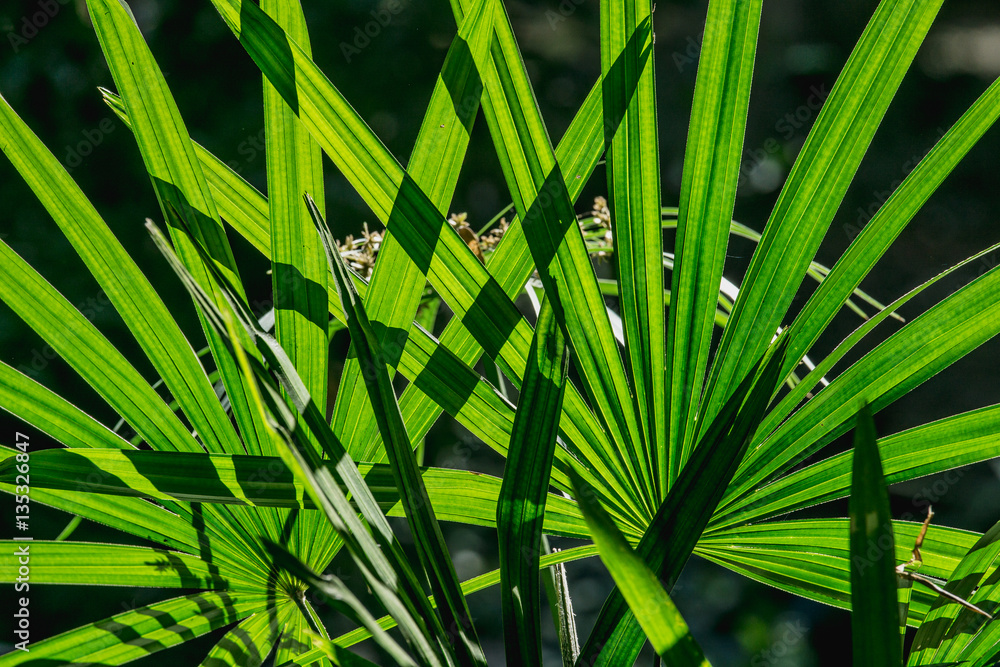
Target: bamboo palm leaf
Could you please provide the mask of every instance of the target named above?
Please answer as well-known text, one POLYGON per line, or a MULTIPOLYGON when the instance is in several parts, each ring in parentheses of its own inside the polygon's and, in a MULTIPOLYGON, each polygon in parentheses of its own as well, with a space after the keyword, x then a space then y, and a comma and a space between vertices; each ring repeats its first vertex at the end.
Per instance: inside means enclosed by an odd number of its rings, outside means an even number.
MULTIPOLYGON (((399 402, 414 447, 438 418, 442 407, 493 449, 506 456, 514 409, 501 394, 468 367, 482 355, 482 349, 457 318, 451 319, 439 342, 417 325, 411 328, 397 368, 410 380, 399 402)), ((631 492, 626 490, 623 473, 604 454, 606 436, 574 387, 568 386, 560 428, 566 449, 556 448, 559 469, 553 471, 553 482, 563 490, 569 490, 566 466, 572 454, 595 470, 588 482, 610 488, 605 495, 609 510, 633 528, 640 525, 631 492)), ((266 199, 219 159, 195 144, 225 218, 266 257, 270 257, 269 228, 266 199)), ((578 167, 578 171, 589 173, 600 157, 603 144, 600 136, 588 131, 595 119, 600 120, 600 86, 594 88, 560 145, 560 163, 578 167)), ((497 248, 486 260, 510 297, 517 295, 534 268, 519 223, 515 218, 497 248)), ((359 428, 361 442, 376 442, 379 438, 373 412, 359 411, 366 430, 359 428)), ((118 98, 109 92, 104 99, 128 125, 128 118, 118 98)), ((334 293, 329 301, 331 314, 343 323, 344 316, 334 293)), ((578 196, 583 186, 582 179, 570 180, 571 196, 578 196)), ((364 298, 369 285, 354 275, 355 287, 364 298)), ((379 445, 376 462, 385 458, 379 445)))
POLYGON ((909 301, 940 280, 957 272, 971 263, 986 256, 1000 248, 1000 244, 995 244, 940 273, 897 299, 859 327, 816 365, 814 369, 771 410, 759 428, 751 446, 751 452, 756 452, 760 445, 788 416, 807 397, 810 390, 823 383, 822 379, 869 333, 902 307, 909 301))
MULTIPOLYGON (((309 509, 316 507, 300 483, 287 468, 281 458, 220 455, 196 455, 154 452, 74 451, 51 449, 32 454, 32 488, 109 494, 114 496, 174 501, 309 509)), ((495 528, 497 506, 501 485, 499 478, 474 472, 441 468, 421 468, 420 473, 436 512, 441 519, 495 528)), ((361 463, 358 468, 379 505, 388 516, 404 516, 404 508, 389 465, 361 463)), ((573 500, 551 493, 547 498, 544 530, 548 534, 581 538, 586 537, 586 527, 573 500)), ((0 463, 0 484, 13 484, 16 474, 14 459, 0 463)), ((631 539, 637 540, 640 534, 625 532, 631 539)))
MULTIPOLYGON (((848 352, 869 333, 910 300, 932 285, 979 258, 986 256, 1000 246, 997 244, 959 263, 915 288, 884 308, 849 336, 829 354, 766 415, 754 438, 748 458, 753 458, 758 446, 787 416, 807 395, 809 390, 817 385, 848 352)), ((775 510, 768 517, 780 512, 778 507, 768 508, 769 498, 788 486, 798 485, 799 474, 812 475, 808 468, 773 483, 759 486, 749 495, 748 487, 734 484, 721 503, 712 527, 732 524, 748 519, 742 508, 748 504, 755 516, 762 516, 760 512, 775 510)), ((788 495, 787 500, 792 503, 803 502, 810 504, 804 497, 788 495)), ((816 487, 816 502, 821 502, 822 484, 816 487)), ((737 471, 736 480, 741 479, 742 471, 737 471)), ((901 481, 898 477, 891 481, 901 481)))
MULTIPOLYGON (((313 632, 300 610, 299 606, 293 603, 281 605, 278 611, 278 617, 283 633, 276 647, 274 658, 274 663, 282 663, 297 655, 309 650, 310 646, 316 646, 321 636, 313 632)), ((296 667, 328 667, 332 664, 338 667, 371 667, 375 664, 349 651, 340 649, 335 651, 336 657, 327 655, 325 660, 322 649, 311 661, 296 662, 296 667)))
MULTIPOLYGON (((269 82, 263 77, 267 177, 269 197, 272 255, 271 269, 275 337, 299 372, 311 396, 326 412, 328 373, 328 337, 327 270, 322 249, 313 231, 311 218, 302 199, 303 192, 312 192, 322 209, 324 199, 322 157, 321 150, 269 82)), ((308 562, 314 562, 316 549, 321 549, 335 538, 330 526, 317 512, 296 517, 288 545, 308 562)), ((269 0, 260 6, 309 53, 309 37, 300 2, 269 0)), ((281 519, 276 513, 266 510, 261 513, 272 523, 272 535, 282 535, 281 519)))
MULTIPOLYGON (((213 526, 207 524, 202 530, 174 514, 142 499, 105 496, 100 496, 84 491, 62 491, 55 493, 40 487, 32 491, 31 498, 35 502, 69 512, 90 520, 157 543, 192 554, 198 554, 203 547, 211 547, 211 556, 227 562, 228 567, 243 568, 244 575, 250 575, 250 571, 245 569, 247 557, 218 538, 213 526)), ((2 484, 0 488, 9 493, 14 493, 14 485, 2 484)))
MULTIPOLYGON (((271 545, 271 552, 277 564, 306 584, 310 588, 321 593, 335 604, 339 612, 343 613, 352 621, 369 632, 377 645, 385 651, 395 664, 401 667, 417 667, 417 665, 395 640, 385 632, 364 605, 339 578, 332 575, 320 576, 279 545, 271 545)), ((335 651, 336 656, 345 657, 335 651)))
MULTIPOLYGON (((426 267, 429 278, 442 297, 457 313, 489 355, 501 362, 510 377, 522 377, 532 330, 497 281, 490 275, 461 238, 439 215, 422 191, 416 186, 330 82, 278 27, 252 5, 238 0, 214 0, 217 9, 257 63, 286 98, 298 100, 299 117, 380 219, 386 222, 391 218, 397 226, 393 232, 419 266, 426 267), (289 45, 290 53, 275 44, 289 45)), ((580 397, 570 393, 567 402, 576 421, 586 420, 589 414, 580 397)), ((580 428, 582 434, 600 434, 600 427, 580 428)))
POLYGON ((13 415, 38 428, 57 441, 68 447, 132 449, 131 444, 78 408, 42 385, 4 363, 0 362, 0 407, 13 415))
MULTIPOLYGON (((545 567, 595 556, 597 551, 593 544, 542 555, 539 566, 545 567)), ((500 580, 500 570, 492 571, 463 582, 462 589, 466 596, 498 584, 500 580)), ((371 635, 366 629, 360 628, 335 638, 334 642, 339 646, 347 647, 368 639, 371 635)), ((378 620, 380 627, 384 629, 395 627, 396 621, 390 616, 384 616, 378 620)), ((318 649, 298 656, 298 660, 305 661, 324 654, 318 649)), ((291 663, 282 663, 278 667, 292 667, 291 663)))
MULTIPOLYGON (((583 473, 590 482, 613 489, 613 496, 623 508, 620 512, 638 517, 637 502, 633 497, 635 493, 627 482, 625 474, 614 462, 607 439, 596 418, 586 406, 573 384, 567 387, 560 427, 563 445, 588 467, 583 473)), ((590 92, 556 150, 556 158, 566 174, 575 176, 566 180, 570 196, 575 202, 603 152, 601 81, 590 92)), ((486 267, 512 299, 520 292, 535 269, 519 218, 515 218, 504 234, 498 246, 486 259, 486 267)), ((413 383, 404 390, 400 403, 404 416, 417 415, 420 422, 407 420, 408 429, 412 423, 420 427, 411 429, 411 433, 425 433, 441 412, 434 404, 438 394, 413 383)), ((457 317, 452 318, 441 335, 441 346, 451 351, 465 364, 473 364, 482 354, 482 348, 457 317)), ((566 491, 565 470, 556 470, 553 480, 566 491)), ((562 448, 556 448, 558 462, 564 467, 568 457, 562 448)), ((489 89, 484 94, 485 104, 492 104, 489 89)), ((428 373, 435 360, 433 355, 427 365, 428 373)), ((512 377, 516 386, 519 377, 512 377)))
POLYGON ((589 528, 602 560, 608 568, 617 586, 650 642, 665 664, 680 667, 688 665, 709 665, 700 647, 691 635, 686 623, 657 576, 636 553, 621 534, 610 517, 603 509, 592 490, 580 477, 573 475, 574 487, 589 528))

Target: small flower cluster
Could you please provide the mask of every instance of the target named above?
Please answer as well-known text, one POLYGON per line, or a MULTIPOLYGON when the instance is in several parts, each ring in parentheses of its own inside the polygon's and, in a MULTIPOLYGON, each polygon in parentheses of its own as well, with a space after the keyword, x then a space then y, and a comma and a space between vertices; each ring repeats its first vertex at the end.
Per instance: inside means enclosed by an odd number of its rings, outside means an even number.
POLYGON ((357 239, 352 235, 347 236, 338 247, 343 258, 350 268, 365 278, 369 278, 382 242, 384 231, 369 231, 368 224, 364 223, 362 237, 357 239))
POLYGON ((607 200, 601 196, 596 196, 590 212, 579 216, 578 220, 585 239, 593 254, 600 258, 607 258, 613 253, 613 237, 611 225, 611 216, 607 200))
MULTIPOLYGON (((596 256, 603 258, 610 256, 613 250, 613 240, 611 228, 611 218, 607 200, 599 195, 594 200, 591 211, 578 216, 578 221, 588 245, 596 256)), ((350 268, 363 277, 369 278, 374 267, 375 261, 383 239, 384 230, 370 231, 366 222, 361 237, 347 236, 338 246, 343 258, 350 268)), ((483 254, 488 254, 496 249, 509 227, 506 217, 501 217, 497 225, 478 237, 479 248, 483 254)), ((471 229, 466 212, 449 214, 448 221, 456 230, 471 229)), ((467 232, 462 234, 464 239, 471 235, 467 232)))
POLYGON ((497 246, 509 227, 509 224, 503 216, 499 221, 497 227, 490 230, 485 234, 480 237, 479 243, 484 253, 492 252, 497 246))

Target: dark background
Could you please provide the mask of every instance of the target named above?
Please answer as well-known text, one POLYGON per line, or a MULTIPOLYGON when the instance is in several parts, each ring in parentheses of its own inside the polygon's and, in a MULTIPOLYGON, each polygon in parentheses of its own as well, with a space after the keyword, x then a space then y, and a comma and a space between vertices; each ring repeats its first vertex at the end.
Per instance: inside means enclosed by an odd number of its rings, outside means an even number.
MULTIPOLYGON (((27 27, 43 3, 5 0, 0 6, 0 92, 65 164, 193 336, 197 330, 191 305, 150 242, 142 223, 160 212, 131 135, 102 103, 96 86, 114 87, 81 0, 53 1, 54 17, 27 27)), ((760 231, 815 116, 807 104, 816 91, 829 90, 877 3, 871 0, 820 3, 801 0, 767 0, 764 7, 736 218, 760 231), (796 128, 784 117, 799 112, 796 128)), ((948 0, 905 80, 816 258, 831 265, 888 192, 1000 72, 1000 8, 993 2, 948 0)), ((342 47, 381 5, 375 0, 304 1, 316 60, 397 157, 405 163, 455 27, 447 3, 401 0, 403 8, 349 63, 342 47)), ((260 74, 207 1, 133 0, 130 4, 172 88, 192 136, 265 190, 260 74)), ((841 665, 850 634, 848 614, 783 594, 694 558, 674 594, 710 660, 719 665, 841 665)), ((991 130, 924 207, 863 286, 886 303, 954 263, 1000 240, 995 166, 1000 136, 991 130)), ((598 0, 505 0, 552 139, 558 141, 599 72, 598 0)), ((0 161, 0 237, 46 276, 73 303, 94 309, 93 322, 150 378, 151 370, 111 307, 101 307, 96 283, 6 159, 0 161)), ((706 2, 658 0, 655 17, 663 205, 676 204, 706 2)), ((997 401, 995 340, 877 415, 881 435, 997 401)), ((982 532, 998 519, 998 467, 985 464, 968 468, 957 490, 931 477, 892 488, 894 514, 917 513, 924 497, 933 499, 939 523, 982 532)), ((37 586, 32 589, 33 635, 39 638, 174 594, 161 591, 37 586)), ((0 306, 0 360, 33 369, 36 378, 110 425, 116 416, 61 360, 45 360, 43 342, 4 306, 0 306)), ((452 210, 467 211, 476 228, 510 201, 483 121, 479 118, 452 210)), ((469 458, 467 466, 499 474, 502 463, 460 427, 443 420, 429 436, 429 461, 447 465, 469 458)), ((329 218, 341 237, 377 220, 329 162, 326 181, 329 218)), ((457 525, 448 535, 462 579, 496 567, 494 534, 457 525)), ((610 583, 598 561, 570 565, 580 631, 585 637, 610 583)), ((481 636, 498 664, 503 646, 496 589, 470 598, 481 636)), ((232 238, 251 301, 269 299, 268 266, 244 242, 232 238)), ((968 267, 904 309, 908 319, 994 265, 998 257, 991 256, 968 267)), ((136 663, 146 665, 197 664, 219 633, 136 663)), ((34 508, 33 535, 54 538, 68 518, 34 508)), ((736 241, 731 246, 727 277, 738 283, 753 246, 736 241)), ((130 542, 130 538, 85 522, 73 539, 130 542)), ((845 314, 818 344, 823 354, 859 323, 845 314)), ((585 211, 589 197, 607 192, 600 167, 579 205, 585 211)), ((3 415, 0 440, 10 446, 18 423, 3 415)), ((813 514, 842 516, 847 505, 837 503, 813 514)), ((32 433, 33 447, 51 446, 41 433, 32 433)), ((7 630, 0 632, 0 652, 10 648, 7 630)), ((793 310, 801 306, 811 286, 797 296, 793 310)), ((899 327, 889 322, 882 337, 899 327)))

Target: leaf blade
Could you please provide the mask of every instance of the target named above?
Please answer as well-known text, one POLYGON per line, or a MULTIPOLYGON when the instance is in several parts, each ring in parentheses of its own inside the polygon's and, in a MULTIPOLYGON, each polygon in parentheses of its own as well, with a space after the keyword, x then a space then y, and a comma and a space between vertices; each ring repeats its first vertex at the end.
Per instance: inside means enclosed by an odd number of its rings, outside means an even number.
POLYGON ((894 542, 887 490, 876 443, 875 426, 870 410, 865 405, 857 416, 855 428, 851 493, 848 510, 850 522, 849 536, 851 560, 850 580, 852 619, 853 663, 865 667, 902 665, 894 542))
POLYGON ((666 447, 665 382, 660 366, 665 357, 663 293, 662 232, 660 221, 660 183, 654 60, 641 56, 641 51, 652 50, 652 36, 639 30, 643 24, 652 21, 651 3, 634 0, 624 2, 601 0, 601 58, 607 161, 607 180, 625 339, 630 361, 630 378, 643 435, 643 447, 656 499, 663 495, 657 467, 661 449, 666 447), (624 70, 629 70, 638 79, 633 93, 624 70), (628 48, 631 40, 643 40, 637 48, 628 48), (626 109, 619 119, 616 109, 626 109))
POLYGON ((683 171, 671 285, 671 305, 668 318, 666 351, 669 398, 669 444, 660 455, 660 482, 665 490, 673 483, 691 452, 699 430, 695 423, 708 364, 716 313, 716 305, 724 267, 741 160, 762 1, 744 2, 728 0, 710 3, 700 55, 683 171))
POLYGON ((456 637, 456 652, 461 665, 485 665, 486 661, 439 524, 417 465, 380 346, 359 296, 353 287, 347 268, 327 226, 311 198, 307 196, 310 212, 326 250, 327 257, 347 320, 352 342, 387 451, 394 476, 406 513, 406 518, 414 537, 423 568, 438 601, 443 623, 456 637))
POLYGON ((602 560, 608 568, 618 588, 657 654, 665 660, 666 664, 680 667, 686 665, 709 665, 700 647, 691 635, 686 623, 658 578, 643 559, 635 553, 597 500, 593 490, 579 477, 571 473, 576 493, 591 534, 602 560))
POLYGON ((736 380, 752 360, 770 343, 802 279, 893 96, 940 7, 942 1, 890 0, 879 5, 823 106, 783 188, 744 279, 748 289, 741 290, 712 368, 701 413, 702 431, 716 413, 736 380))
POLYGON ((501 581, 501 597, 506 655, 524 665, 542 665, 540 594, 538 573, 546 499, 557 436, 558 424, 567 377, 569 359, 565 340, 547 298, 541 308, 523 381, 497 508, 497 527, 501 581))

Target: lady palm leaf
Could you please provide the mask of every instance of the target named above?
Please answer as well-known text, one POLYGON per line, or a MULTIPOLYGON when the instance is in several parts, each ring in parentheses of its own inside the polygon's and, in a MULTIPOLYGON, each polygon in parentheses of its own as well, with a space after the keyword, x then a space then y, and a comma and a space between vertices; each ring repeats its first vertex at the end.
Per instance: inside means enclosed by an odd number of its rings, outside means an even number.
POLYGON ((657 452, 664 450, 666 425, 664 379, 660 366, 664 357, 664 314, 660 297, 663 291, 663 271, 659 258, 662 252, 662 232, 660 228, 660 186, 654 66, 654 59, 641 55, 653 47, 652 33, 640 28, 653 20, 649 2, 613 2, 605 0, 601 5, 601 54, 609 200, 626 346, 632 371, 632 389, 642 429, 642 450, 651 496, 659 499, 664 492, 655 474, 657 452), (626 71, 637 79, 633 91, 626 71))
MULTIPOLYGON (((196 241, 208 247, 211 262, 239 282, 238 274, 228 240, 182 119, 164 78, 126 6, 118 0, 89 0, 88 5, 99 40, 126 108, 154 110, 139 114, 133 129, 145 165, 165 217, 167 205, 171 205, 193 221, 193 238, 174 236, 184 260, 202 283, 208 285, 208 271, 192 244, 196 241)), ((223 379, 248 453, 263 453, 256 435, 262 425, 254 422, 246 402, 238 371, 226 358, 216 334, 203 323, 203 328, 223 379)))
MULTIPOLYGON (((271 227, 273 300, 275 304, 275 336, 299 371, 310 394, 319 405, 326 406, 328 341, 327 270, 322 247, 313 229, 312 219, 299 193, 310 192, 322 212, 324 208, 321 150, 265 77, 264 96, 269 216, 271 227)), ((300 3, 273 0, 263 3, 262 7, 309 54, 309 37, 300 3)))
POLYGON ((382 351, 360 299, 352 284, 347 269, 328 228, 308 193, 306 201, 325 248, 328 261, 347 320, 352 342, 387 451, 390 464, 424 571, 438 602, 444 624, 454 638, 458 663, 462 665, 485 665, 485 659, 440 528, 417 465, 389 375, 386 371, 382 351))
POLYGON ((688 136, 677 226, 676 259, 672 273, 671 304, 667 330, 667 372, 669 397, 668 438, 660 457, 660 481, 666 491, 673 483, 690 454, 695 434, 687 434, 697 412, 711 344, 716 303, 725 260, 729 226, 735 201, 737 178, 740 166, 761 7, 760 1, 734 1, 710 3, 692 110, 692 126, 688 136))
MULTIPOLYGON (((209 450, 218 452, 235 449, 235 437, 199 362, 160 298, 90 203, 56 159, 27 127, 4 100, 0 99, 0 122, 5 139, 5 153, 37 195, 53 219, 64 233, 136 338, 173 395, 209 450)), ((3 299, 10 305, 16 305, 17 299, 3 299)), ((14 386, 11 380, 3 386, 14 386)), ((35 330, 48 331, 47 326, 35 330)))
POLYGON ((826 231, 898 85, 936 15, 941 2, 904 1, 884 0, 879 6, 823 106, 783 188, 749 267, 745 282, 712 367, 701 412, 701 430, 720 407, 728 391, 770 341, 826 231))
POLYGON ((1000 524, 996 524, 971 547, 955 569, 944 588, 945 592, 936 597, 914 639, 913 647, 907 665, 927 665, 949 662, 980 666, 994 664, 1000 650, 1000 626, 990 615, 1000 608, 1000 594, 996 567, 1000 556, 1000 524), (968 600, 965 605, 958 600, 968 600))
POLYGON ((851 563, 852 645, 853 664, 881 666, 902 665, 902 660, 894 542, 888 494, 876 443, 875 424, 867 404, 858 414, 855 427, 852 475, 852 489, 849 506, 851 563), (872 545, 876 545, 877 553, 872 554, 872 545))
MULTIPOLYGON (((477 12, 462 28, 452 45, 439 76, 413 150, 407 172, 417 185, 426 191, 441 218, 445 218, 455 190, 482 92, 482 83, 474 54, 484 55, 489 46, 492 22, 485 3, 481 3, 477 12)), ((394 234, 392 224, 383 237, 379 250, 380 260, 376 263, 365 298, 365 307, 378 327, 376 333, 380 346, 386 351, 385 360, 390 367, 396 367, 420 303, 426 278, 426 269, 409 256, 394 234)), ((341 378, 341 390, 334 408, 334 430, 362 460, 383 460, 386 454, 378 447, 380 436, 371 419, 378 411, 358 410, 358 404, 367 401, 365 385, 360 376, 359 361, 348 360, 341 378)), ((423 438, 423 431, 410 436, 415 440, 423 438)))
POLYGON ((574 487, 601 558, 607 565, 619 590, 659 656, 669 665, 683 666, 694 665, 708 666, 701 649, 694 640, 683 618, 655 573, 631 547, 602 507, 593 490, 580 478, 573 475, 574 487))
POLYGON ((549 483, 556 443, 558 422, 566 386, 569 357, 565 339, 547 299, 541 306, 519 401, 519 408, 513 429, 501 492, 497 502, 497 526, 506 652, 523 665, 541 664, 542 649, 540 631, 540 591, 538 573, 549 483))
MULTIPOLYGON (((312 499, 281 458, 220 455, 203 455, 167 452, 52 449, 39 452, 32 456, 32 483, 34 488, 70 491, 85 490, 92 493, 166 501, 200 502, 265 507, 315 509, 312 499)), ((470 471, 424 467, 419 471, 436 512, 442 519, 490 527, 496 527, 496 511, 502 481, 495 477, 470 471)), ((579 538, 586 537, 586 527, 575 503, 561 494, 549 493, 546 498, 545 534, 579 538)), ((379 506, 389 516, 404 516, 404 508, 390 467, 384 464, 361 463, 358 467, 379 506)), ((0 483, 13 485, 17 475, 14 459, 0 463, 0 483)))

